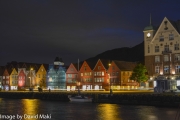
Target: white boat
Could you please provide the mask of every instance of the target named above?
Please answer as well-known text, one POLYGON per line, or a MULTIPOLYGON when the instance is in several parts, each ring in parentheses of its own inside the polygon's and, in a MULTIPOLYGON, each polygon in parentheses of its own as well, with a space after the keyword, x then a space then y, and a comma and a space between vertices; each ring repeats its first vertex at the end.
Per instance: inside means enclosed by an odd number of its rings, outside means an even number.
POLYGON ((73 96, 75 97, 71 96, 69 97, 70 101, 75 102, 92 102, 92 98, 90 97, 78 95, 77 96, 73 96))

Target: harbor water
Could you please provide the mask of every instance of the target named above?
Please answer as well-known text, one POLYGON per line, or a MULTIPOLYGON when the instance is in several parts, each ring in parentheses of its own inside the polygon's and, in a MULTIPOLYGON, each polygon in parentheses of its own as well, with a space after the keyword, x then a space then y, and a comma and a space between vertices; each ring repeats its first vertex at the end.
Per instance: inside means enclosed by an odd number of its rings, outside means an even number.
POLYGON ((167 108, 163 107, 145 106, 124 105, 116 104, 108 104, 86 103, 81 103, 67 102, 49 101, 45 101, 37 99, 6 99, 0 98, 0 120, 32 120, 45 120, 43 119, 50 120, 174 120, 178 118, 177 113, 179 114, 178 110, 180 109, 176 108, 167 108))

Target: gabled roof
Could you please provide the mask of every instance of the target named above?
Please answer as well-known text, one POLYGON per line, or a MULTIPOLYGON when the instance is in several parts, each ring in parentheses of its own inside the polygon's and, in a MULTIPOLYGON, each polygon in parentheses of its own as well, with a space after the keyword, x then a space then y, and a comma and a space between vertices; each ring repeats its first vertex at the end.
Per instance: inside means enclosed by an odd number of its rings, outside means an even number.
POLYGON ((97 62, 98 61, 86 61, 88 65, 91 69, 92 70, 93 70, 97 62))
POLYGON ((136 65, 136 64, 137 63, 133 62, 119 61, 113 60, 114 62, 120 70, 125 70, 130 71, 128 70, 132 71, 136 65))
POLYGON ((4 72, 5 68, 5 66, 0 66, 0 76, 2 76, 4 72))
POLYGON ((100 60, 107 71, 108 67, 109 69, 109 65, 111 62, 111 60, 101 59, 100 60))
POLYGON ((111 60, 103 59, 99 59, 94 67, 95 70, 95 68, 99 61, 100 61, 106 70, 108 70, 109 66, 109 65, 111 62, 111 60))
POLYGON ((180 20, 176 21, 169 20, 169 21, 173 26, 180 35, 180 20))
POLYGON ((79 62, 79 64, 77 63, 72 63, 78 72, 82 66, 83 62, 79 62))

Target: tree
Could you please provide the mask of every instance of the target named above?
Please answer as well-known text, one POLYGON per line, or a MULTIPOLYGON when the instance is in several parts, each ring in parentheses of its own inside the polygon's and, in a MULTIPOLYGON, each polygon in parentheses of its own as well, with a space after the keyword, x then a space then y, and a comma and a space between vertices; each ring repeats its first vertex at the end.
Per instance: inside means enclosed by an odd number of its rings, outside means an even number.
POLYGON ((133 70, 133 72, 131 76, 130 77, 131 80, 134 80, 139 83, 144 82, 146 82, 148 80, 148 76, 146 74, 147 70, 145 66, 141 64, 138 64, 133 70))

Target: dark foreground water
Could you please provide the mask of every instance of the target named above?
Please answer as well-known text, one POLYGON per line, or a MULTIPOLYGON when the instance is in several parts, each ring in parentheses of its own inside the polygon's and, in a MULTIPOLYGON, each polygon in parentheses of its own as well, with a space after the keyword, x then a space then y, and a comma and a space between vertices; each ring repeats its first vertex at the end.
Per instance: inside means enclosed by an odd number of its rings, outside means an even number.
POLYGON ((36 99, 1 99, 0 97, 0 120, 10 120, 11 117, 12 119, 13 120, 17 120, 21 118, 22 116, 22 120, 44 120, 42 119, 51 120, 175 120, 175 117, 178 109, 176 108, 162 108, 150 106, 132 106, 128 105, 110 104, 106 104, 84 103, 61 102, 53 101, 43 101, 36 99))

